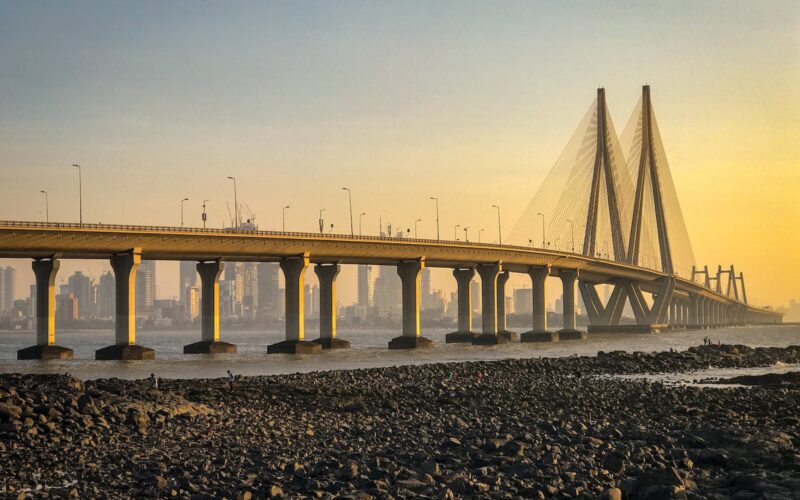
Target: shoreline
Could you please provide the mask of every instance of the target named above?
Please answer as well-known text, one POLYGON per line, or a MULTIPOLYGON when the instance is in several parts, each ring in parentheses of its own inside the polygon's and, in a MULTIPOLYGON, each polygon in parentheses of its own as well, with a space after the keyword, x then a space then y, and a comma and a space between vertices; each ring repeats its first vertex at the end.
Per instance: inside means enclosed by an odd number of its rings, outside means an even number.
POLYGON ((800 345, 774 349, 715 344, 674 352, 607 352, 594 356, 474 361, 244 377, 230 391, 224 379, 163 379, 157 391, 145 380, 98 379, 84 382, 64 375, 0 375, 0 483, 6 496, 44 489, 55 496, 74 494, 81 498, 123 497, 236 498, 304 495, 324 498, 344 495, 380 498, 417 496, 538 498, 569 495, 575 498, 697 498, 746 492, 741 498, 792 494, 800 489, 800 386, 707 389, 609 377, 603 375, 684 372, 712 365, 731 368, 800 363, 800 345))

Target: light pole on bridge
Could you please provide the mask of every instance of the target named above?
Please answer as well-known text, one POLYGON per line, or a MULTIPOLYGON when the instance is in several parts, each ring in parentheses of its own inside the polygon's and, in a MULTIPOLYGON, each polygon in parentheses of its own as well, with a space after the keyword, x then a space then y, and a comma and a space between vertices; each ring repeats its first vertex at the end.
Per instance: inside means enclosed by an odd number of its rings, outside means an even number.
POLYGON ((291 206, 287 205, 283 207, 282 212, 282 231, 284 232, 286 231, 285 226, 285 214, 287 209, 291 208, 291 206))
POLYGON ((502 245, 501 221, 500 211, 500 207, 497 205, 493 205, 491 206, 497 209, 498 230, 498 240, 500 245, 502 245))
POLYGON ((82 170, 80 164, 73 164, 72 166, 77 168, 79 173, 79 221, 81 228, 83 223, 82 214, 82 170))
POLYGON ((422 221, 422 219, 416 219, 414 223, 414 236, 416 240, 418 237, 418 222, 422 221))
POLYGON ((465 242, 469 243, 468 236, 468 231, 469 227, 467 226, 466 225, 463 229, 465 233, 465 242))
POLYGON ((186 197, 181 200, 181 227, 184 227, 184 202, 190 200, 186 197))
POLYGON ((203 227, 205 230, 206 226, 207 217, 206 208, 206 203, 211 200, 203 200, 202 205, 202 214, 201 216, 203 224, 203 227))
POLYGON ((354 234, 353 218, 352 205, 352 201, 351 192, 350 188, 344 187, 341 189, 344 190, 348 192, 349 207, 350 215, 351 236, 355 235, 354 234))
POLYGON ((456 224, 454 228, 454 233, 455 241, 459 241, 457 233, 458 229, 461 226, 458 224, 456 224))
POLYGON ((435 201, 436 213, 436 217, 437 241, 441 240, 440 239, 439 224, 439 201, 438 197, 430 197, 430 199, 435 201))
POLYGON ((323 213, 324 213, 326 209, 324 208, 319 210, 319 228, 320 234, 323 234, 324 230, 324 224, 323 213))
POLYGON ((39 193, 44 194, 45 201, 46 223, 49 223, 49 204, 48 195, 47 191, 43 190, 42 189, 39 193))
POLYGON ((228 176, 227 178, 233 181, 234 189, 234 222, 236 227, 236 231, 238 231, 239 227, 238 203, 238 198, 236 178, 232 176, 228 176))
POLYGON ((574 222, 571 220, 567 220, 568 223, 570 223, 571 229, 571 252, 573 253, 575 252, 574 245, 574 222))
POLYGON ((484 228, 480 228, 478 232, 478 241, 480 244, 481 240, 481 233, 486 229, 484 228))
POLYGON ((368 214, 365 212, 363 212, 359 214, 359 236, 362 236, 362 217, 368 214))

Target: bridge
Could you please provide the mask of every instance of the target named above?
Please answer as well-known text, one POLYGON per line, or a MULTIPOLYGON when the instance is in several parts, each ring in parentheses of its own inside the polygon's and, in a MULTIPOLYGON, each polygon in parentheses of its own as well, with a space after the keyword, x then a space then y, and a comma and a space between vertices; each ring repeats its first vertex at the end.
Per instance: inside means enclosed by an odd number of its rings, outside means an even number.
POLYGON ((153 359, 155 351, 136 343, 135 300, 136 269, 142 260, 195 260, 201 281, 201 329, 199 341, 184 347, 186 354, 235 352, 236 346, 221 340, 219 324, 219 278, 227 261, 279 262, 285 281, 285 340, 268 347, 269 353, 313 353, 325 348, 346 348, 350 344, 336 336, 336 279, 342 264, 396 265, 402 288, 402 334, 388 343, 392 350, 430 346, 433 342, 420 335, 420 271, 426 266, 452 269, 457 286, 458 330, 446 336, 447 342, 469 342, 482 346, 517 340, 517 334, 506 329, 505 286, 510 273, 527 273, 532 281, 533 309, 531 329, 518 337, 522 342, 542 342, 586 338, 587 332, 576 329, 575 288, 579 289, 589 320, 588 332, 655 332, 668 328, 696 328, 781 322, 781 314, 748 304, 743 273, 719 266, 713 277, 706 266, 696 267, 652 110, 649 85, 643 88, 642 98, 620 141, 615 134, 602 89, 563 154, 509 235, 510 244, 492 244, 458 241, 246 230, 242 228, 211 229, 118 225, 0 221, 0 257, 31 258, 36 281, 36 345, 19 350, 18 359, 70 359, 73 350, 55 344, 55 280, 61 259, 109 259, 116 279, 115 343, 96 352, 96 359, 153 359), (314 341, 305 340, 303 278, 311 265, 320 283, 320 332, 314 341), (555 332, 547 326, 545 279, 552 275, 562 282, 563 328, 555 332), (480 275, 482 320, 479 333, 473 332, 471 282, 480 275), (636 325, 620 325, 626 304, 633 311, 636 325), (604 285, 614 288, 604 305, 596 288, 604 285), (628 142, 627 155, 619 142, 628 142))

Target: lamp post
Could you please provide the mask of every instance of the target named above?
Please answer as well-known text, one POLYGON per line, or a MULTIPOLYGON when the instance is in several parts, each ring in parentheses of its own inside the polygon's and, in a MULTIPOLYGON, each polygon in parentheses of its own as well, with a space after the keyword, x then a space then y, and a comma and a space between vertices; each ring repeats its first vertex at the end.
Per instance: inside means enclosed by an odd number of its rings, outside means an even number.
POLYGON ((354 235, 353 222, 352 201, 351 192, 350 188, 344 187, 342 189, 348 192, 349 207, 350 215, 351 236, 354 235))
POLYGON ((324 224, 323 213, 326 209, 325 210, 324 208, 319 210, 319 221, 318 219, 319 224, 319 228, 320 234, 323 234, 324 230, 324 224))
POLYGON ((436 213, 436 221, 437 237, 437 241, 441 240, 440 239, 439 226, 439 201, 438 197, 430 197, 430 199, 435 201, 436 213))
POLYGON ((190 200, 187 198, 183 198, 181 201, 181 227, 184 227, 184 202, 190 200))
POLYGON ((498 230, 498 240, 500 245, 502 245, 501 221, 500 211, 500 207, 497 205, 492 205, 493 207, 497 209, 498 230))
POLYGON ((46 223, 49 223, 49 205, 48 194, 45 190, 41 190, 40 193, 45 195, 44 196, 45 200, 46 216, 46 223))
POLYGON ((363 212, 359 214, 359 236, 362 236, 362 219, 364 215, 367 215, 366 212, 363 212))
POLYGON ((573 253, 575 252, 574 245, 574 222, 571 220, 567 220, 568 224, 569 222, 571 226, 571 252, 573 253))
POLYGON ((462 226, 458 225, 460 224, 456 224, 454 228, 454 233, 455 241, 459 241, 457 233, 458 228, 462 226))
POLYGON ((480 244, 481 240, 481 233, 486 229, 484 228, 480 228, 478 234, 478 241, 480 244))
POLYGON ((465 233, 465 242, 469 243, 468 236, 468 231, 469 227, 467 226, 463 228, 463 229, 465 233))
POLYGON ((414 228, 415 240, 418 236, 418 222, 422 221, 422 219, 416 219, 414 223, 414 228))
POLYGON ((284 232, 286 231, 285 226, 285 214, 287 209, 291 208, 291 206, 287 205, 282 208, 282 231, 284 232))
POLYGON ((79 173, 79 221, 81 228, 83 223, 82 214, 82 173, 81 166, 77 164, 73 164, 72 166, 77 168, 79 173))
POLYGON ((234 189, 234 218, 235 228, 238 232, 239 226, 238 203, 237 187, 236 178, 232 176, 228 176, 227 178, 233 181, 234 189))
POLYGON ((206 226, 207 217, 206 210, 206 203, 211 200, 203 200, 202 205, 202 214, 201 216, 203 224, 203 227, 205 230, 206 226))
POLYGON ((545 217, 543 213, 539 212, 536 215, 541 216, 542 220, 542 247, 544 250, 545 246, 545 217))

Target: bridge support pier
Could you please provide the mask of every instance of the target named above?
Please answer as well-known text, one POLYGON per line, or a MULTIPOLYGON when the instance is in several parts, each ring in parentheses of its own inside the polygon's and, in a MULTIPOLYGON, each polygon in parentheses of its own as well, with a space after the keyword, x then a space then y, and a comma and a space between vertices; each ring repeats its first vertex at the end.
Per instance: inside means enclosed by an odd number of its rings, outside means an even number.
POLYGON ((33 260, 32 266, 36 281, 36 345, 18 350, 16 359, 23 360, 30 360, 73 359, 73 353, 71 349, 55 345, 55 278, 61 263, 56 259, 33 260))
POLYGON ((397 271, 401 280, 403 329, 402 336, 392 339, 389 343, 389 349, 405 349, 423 347, 432 347, 433 341, 424 337, 420 336, 420 274, 425 265, 424 257, 418 260, 401 262, 397 266, 397 271))
POLYGON ((563 328, 558 331, 560 340, 584 339, 588 337, 585 331, 576 330, 575 290, 575 283, 578 277, 578 271, 570 269, 563 269, 559 271, 559 276, 562 282, 563 291, 562 298, 563 328))
POLYGON ((494 345, 507 342, 507 337, 498 336, 498 278, 502 270, 502 264, 498 262, 494 264, 480 264, 477 269, 481 279, 482 330, 480 335, 475 336, 472 342, 475 345, 494 345))
POLYGON ((318 278, 320 289, 320 310, 319 315, 320 337, 314 341, 322 346, 323 349, 346 349, 350 348, 350 342, 337 338, 336 321, 336 279, 340 271, 340 266, 337 262, 330 264, 319 264, 315 265, 314 271, 318 278))
POLYGON ((224 264, 218 260, 214 261, 197 263, 196 268, 201 280, 201 341, 184 346, 184 354, 209 354, 234 353, 238 350, 234 344, 220 341, 219 314, 219 278, 224 268, 224 264))
POLYGON ((503 271, 498 274, 497 281, 497 335, 502 338, 507 342, 512 341, 516 341, 518 337, 517 333, 507 329, 506 303, 505 287, 510 275, 508 271, 503 271))
POLYGON ((453 274, 457 282, 458 318, 458 331, 446 334, 446 343, 471 343, 475 335, 472 331, 472 303, 471 284, 475 274, 475 268, 466 268, 464 269, 454 269, 453 274))
POLYGON ((532 284, 532 311, 533 321, 532 330, 522 333, 520 337, 520 342, 555 342, 559 341, 559 336, 557 332, 547 330, 546 292, 545 287, 546 278, 550 273, 549 265, 544 267, 533 267, 529 268, 528 273, 531 278, 532 284))
POLYGON ((304 336, 304 276, 309 263, 309 254, 305 254, 297 256, 283 258, 280 262, 280 267, 283 273, 285 282, 285 340, 268 346, 268 354, 278 353, 289 354, 304 354, 321 352, 321 345, 314 342, 305 341, 304 336))
POLYGON ((134 249, 130 253, 113 255, 111 259, 111 264, 115 277, 115 344, 96 351, 95 356, 96 360, 142 360, 155 358, 155 351, 151 349, 136 344, 135 286, 136 282, 136 272, 141 260, 141 253, 140 249, 134 249))

